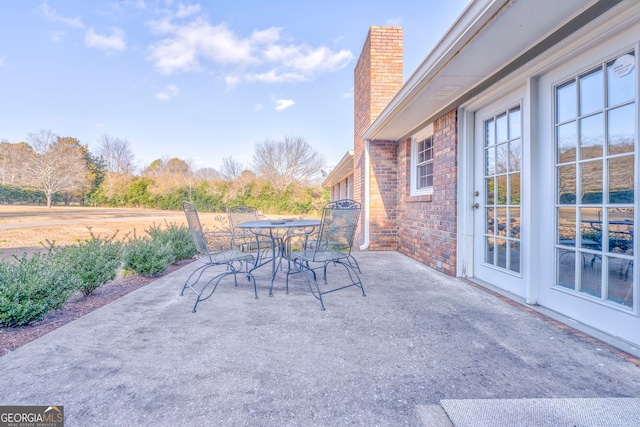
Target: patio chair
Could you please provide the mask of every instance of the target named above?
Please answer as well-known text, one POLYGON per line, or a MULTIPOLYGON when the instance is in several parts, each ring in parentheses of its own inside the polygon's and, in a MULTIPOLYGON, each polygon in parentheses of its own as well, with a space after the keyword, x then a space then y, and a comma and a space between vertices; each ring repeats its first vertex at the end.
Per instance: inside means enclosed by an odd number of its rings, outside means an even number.
POLYGON ((244 252, 256 254, 256 262, 259 257, 258 255, 263 255, 272 249, 272 240, 265 237, 258 236, 244 229, 237 228, 236 225, 250 221, 255 221, 259 219, 259 215, 258 211, 251 207, 247 206, 235 206, 227 209, 228 221, 234 247, 244 252))
POLYGON ((222 279, 230 275, 234 275, 235 285, 238 286, 237 274, 244 275, 248 280, 253 282, 255 298, 258 298, 255 277, 249 272, 248 265, 254 262, 253 254, 243 252, 234 248, 232 234, 228 232, 204 232, 201 225, 195 205, 190 202, 183 202, 183 209, 185 213, 191 235, 196 248, 196 259, 203 264, 190 275, 184 285, 180 295, 182 296, 187 288, 191 289, 197 296, 192 312, 196 312, 198 303, 211 297, 222 279), (226 266, 225 270, 211 278, 203 279, 204 284, 199 284, 205 271, 214 266, 226 266), (210 289, 209 294, 204 293, 210 289))
POLYGON ((360 288, 362 295, 366 296, 361 280, 354 266, 349 260, 361 208, 359 203, 352 200, 345 199, 327 203, 323 209, 321 224, 314 241, 310 241, 302 250, 289 252, 287 257, 289 261, 289 267, 286 279, 286 289, 288 293, 289 277, 294 274, 303 273, 306 277, 312 294, 320 301, 321 309, 325 310, 322 296, 328 293, 354 286, 360 288), (323 291, 318 284, 316 270, 323 269, 324 285, 327 285, 327 268, 330 264, 343 266, 348 274, 349 282, 341 286, 331 288, 323 291))

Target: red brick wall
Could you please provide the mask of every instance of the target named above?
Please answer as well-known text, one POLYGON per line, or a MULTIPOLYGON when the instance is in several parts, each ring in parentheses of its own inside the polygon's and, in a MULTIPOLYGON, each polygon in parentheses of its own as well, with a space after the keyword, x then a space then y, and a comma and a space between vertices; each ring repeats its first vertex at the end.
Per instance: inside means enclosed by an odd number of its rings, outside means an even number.
POLYGON ((435 121, 433 125, 434 133, 434 188, 433 195, 425 196, 410 196, 411 140, 404 141, 398 144, 398 187, 399 203, 397 223, 398 227, 398 239, 397 250, 427 265, 452 276, 456 276, 456 222, 457 168, 457 132, 456 127, 457 111, 453 110, 435 121))
MULTIPOLYGON (((357 63, 354 73, 354 199, 365 205, 365 145, 362 136, 368 128, 388 104, 402 86, 403 72, 403 33, 401 27, 373 26, 370 30, 357 63)), ((371 179, 377 183, 370 187, 370 197, 372 209, 370 227, 377 237, 383 237, 384 247, 388 247, 396 237, 395 212, 397 200, 397 191, 391 189, 397 184, 397 177, 384 169, 377 170, 373 160, 370 171, 371 179)), ((396 151, 388 144, 382 144, 376 149, 383 159, 388 158, 389 150, 396 151)), ((363 236, 365 215, 361 215, 362 221, 359 227, 356 241, 358 245, 363 243, 363 236)), ((374 155, 370 153, 372 160, 374 155)))
POLYGON ((369 149, 371 166, 370 179, 370 216, 369 223, 370 231, 369 235, 370 239, 369 250, 398 250, 397 230, 398 200, 398 144, 394 141, 371 141, 369 149))

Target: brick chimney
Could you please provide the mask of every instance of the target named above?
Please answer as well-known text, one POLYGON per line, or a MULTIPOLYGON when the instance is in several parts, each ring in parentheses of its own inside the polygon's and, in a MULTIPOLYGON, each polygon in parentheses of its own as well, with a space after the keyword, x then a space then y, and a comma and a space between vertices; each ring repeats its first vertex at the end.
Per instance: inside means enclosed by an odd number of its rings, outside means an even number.
POLYGON ((398 197, 397 178, 397 144, 393 141, 375 141, 375 147, 370 146, 369 155, 370 164, 366 164, 365 151, 365 142, 361 137, 400 89, 403 82, 403 27, 391 26, 371 26, 356 66, 354 74, 354 199, 362 203, 363 209, 362 221, 358 229, 356 244, 361 245, 364 241, 365 220, 369 222, 369 235, 376 237, 369 240, 371 249, 395 250, 397 246, 397 231, 396 222, 398 197), (365 216, 366 167, 369 167, 370 184, 369 193, 370 219, 365 216))

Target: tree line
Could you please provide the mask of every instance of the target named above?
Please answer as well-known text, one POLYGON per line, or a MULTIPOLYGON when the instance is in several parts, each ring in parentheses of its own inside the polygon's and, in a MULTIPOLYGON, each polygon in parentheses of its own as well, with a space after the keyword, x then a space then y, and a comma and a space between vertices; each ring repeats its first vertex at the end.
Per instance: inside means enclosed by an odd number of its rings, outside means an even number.
POLYGON ((231 206, 247 205, 268 213, 306 213, 319 208, 328 198, 328 192, 319 186, 316 178, 324 164, 322 158, 303 137, 286 137, 281 140, 266 139, 257 144, 250 164, 246 165, 230 156, 221 160, 221 169, 207 168, 196 169, 190 161, 178 158, 158 158, 136 172, 135 157, 128 140, 104 134, 99 140, 97 153, 90 152, 87 145, 72 137, 61 137, 48 130, 41 130, 28 135, 27 141, 18 143, 0 142, 0 203, 45 204, 49 207, 56 205, 81 205, 115 207, 140 207, 179 210, 183 200, 191 200, 203 211, 222 211, 231 206))

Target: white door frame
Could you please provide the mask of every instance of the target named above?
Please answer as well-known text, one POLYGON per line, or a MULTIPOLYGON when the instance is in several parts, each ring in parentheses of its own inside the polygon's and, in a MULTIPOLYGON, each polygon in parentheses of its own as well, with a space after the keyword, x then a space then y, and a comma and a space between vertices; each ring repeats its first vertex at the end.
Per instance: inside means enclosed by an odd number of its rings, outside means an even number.
POLYGON ((531 130, 532 104, 530 95, 533 82, 520 80, 485 93, 480 97, 458 109, 459 159, 458 168, 458 257, 459 261, 457 274, 461 277, 475 278, 474 265, 474 209, 470 206, 477 201, 474 192, 476 191, 474 178, 475 174, 476 132, 475 124, 477 111, 493 106, 506 106, 519 102, 522 107, 522 147, 523 153, 521 197, 521 238, 523 243, 521 265, 523 287, 521 292, 513 295, 529 304, 536 304, 536 293, 532 286, 532 262, 535 242, 531 239, 537 234, 533 231, 538 224, 533 222, 531 195, 531 162, 533 161, 531 147, 531 130))

